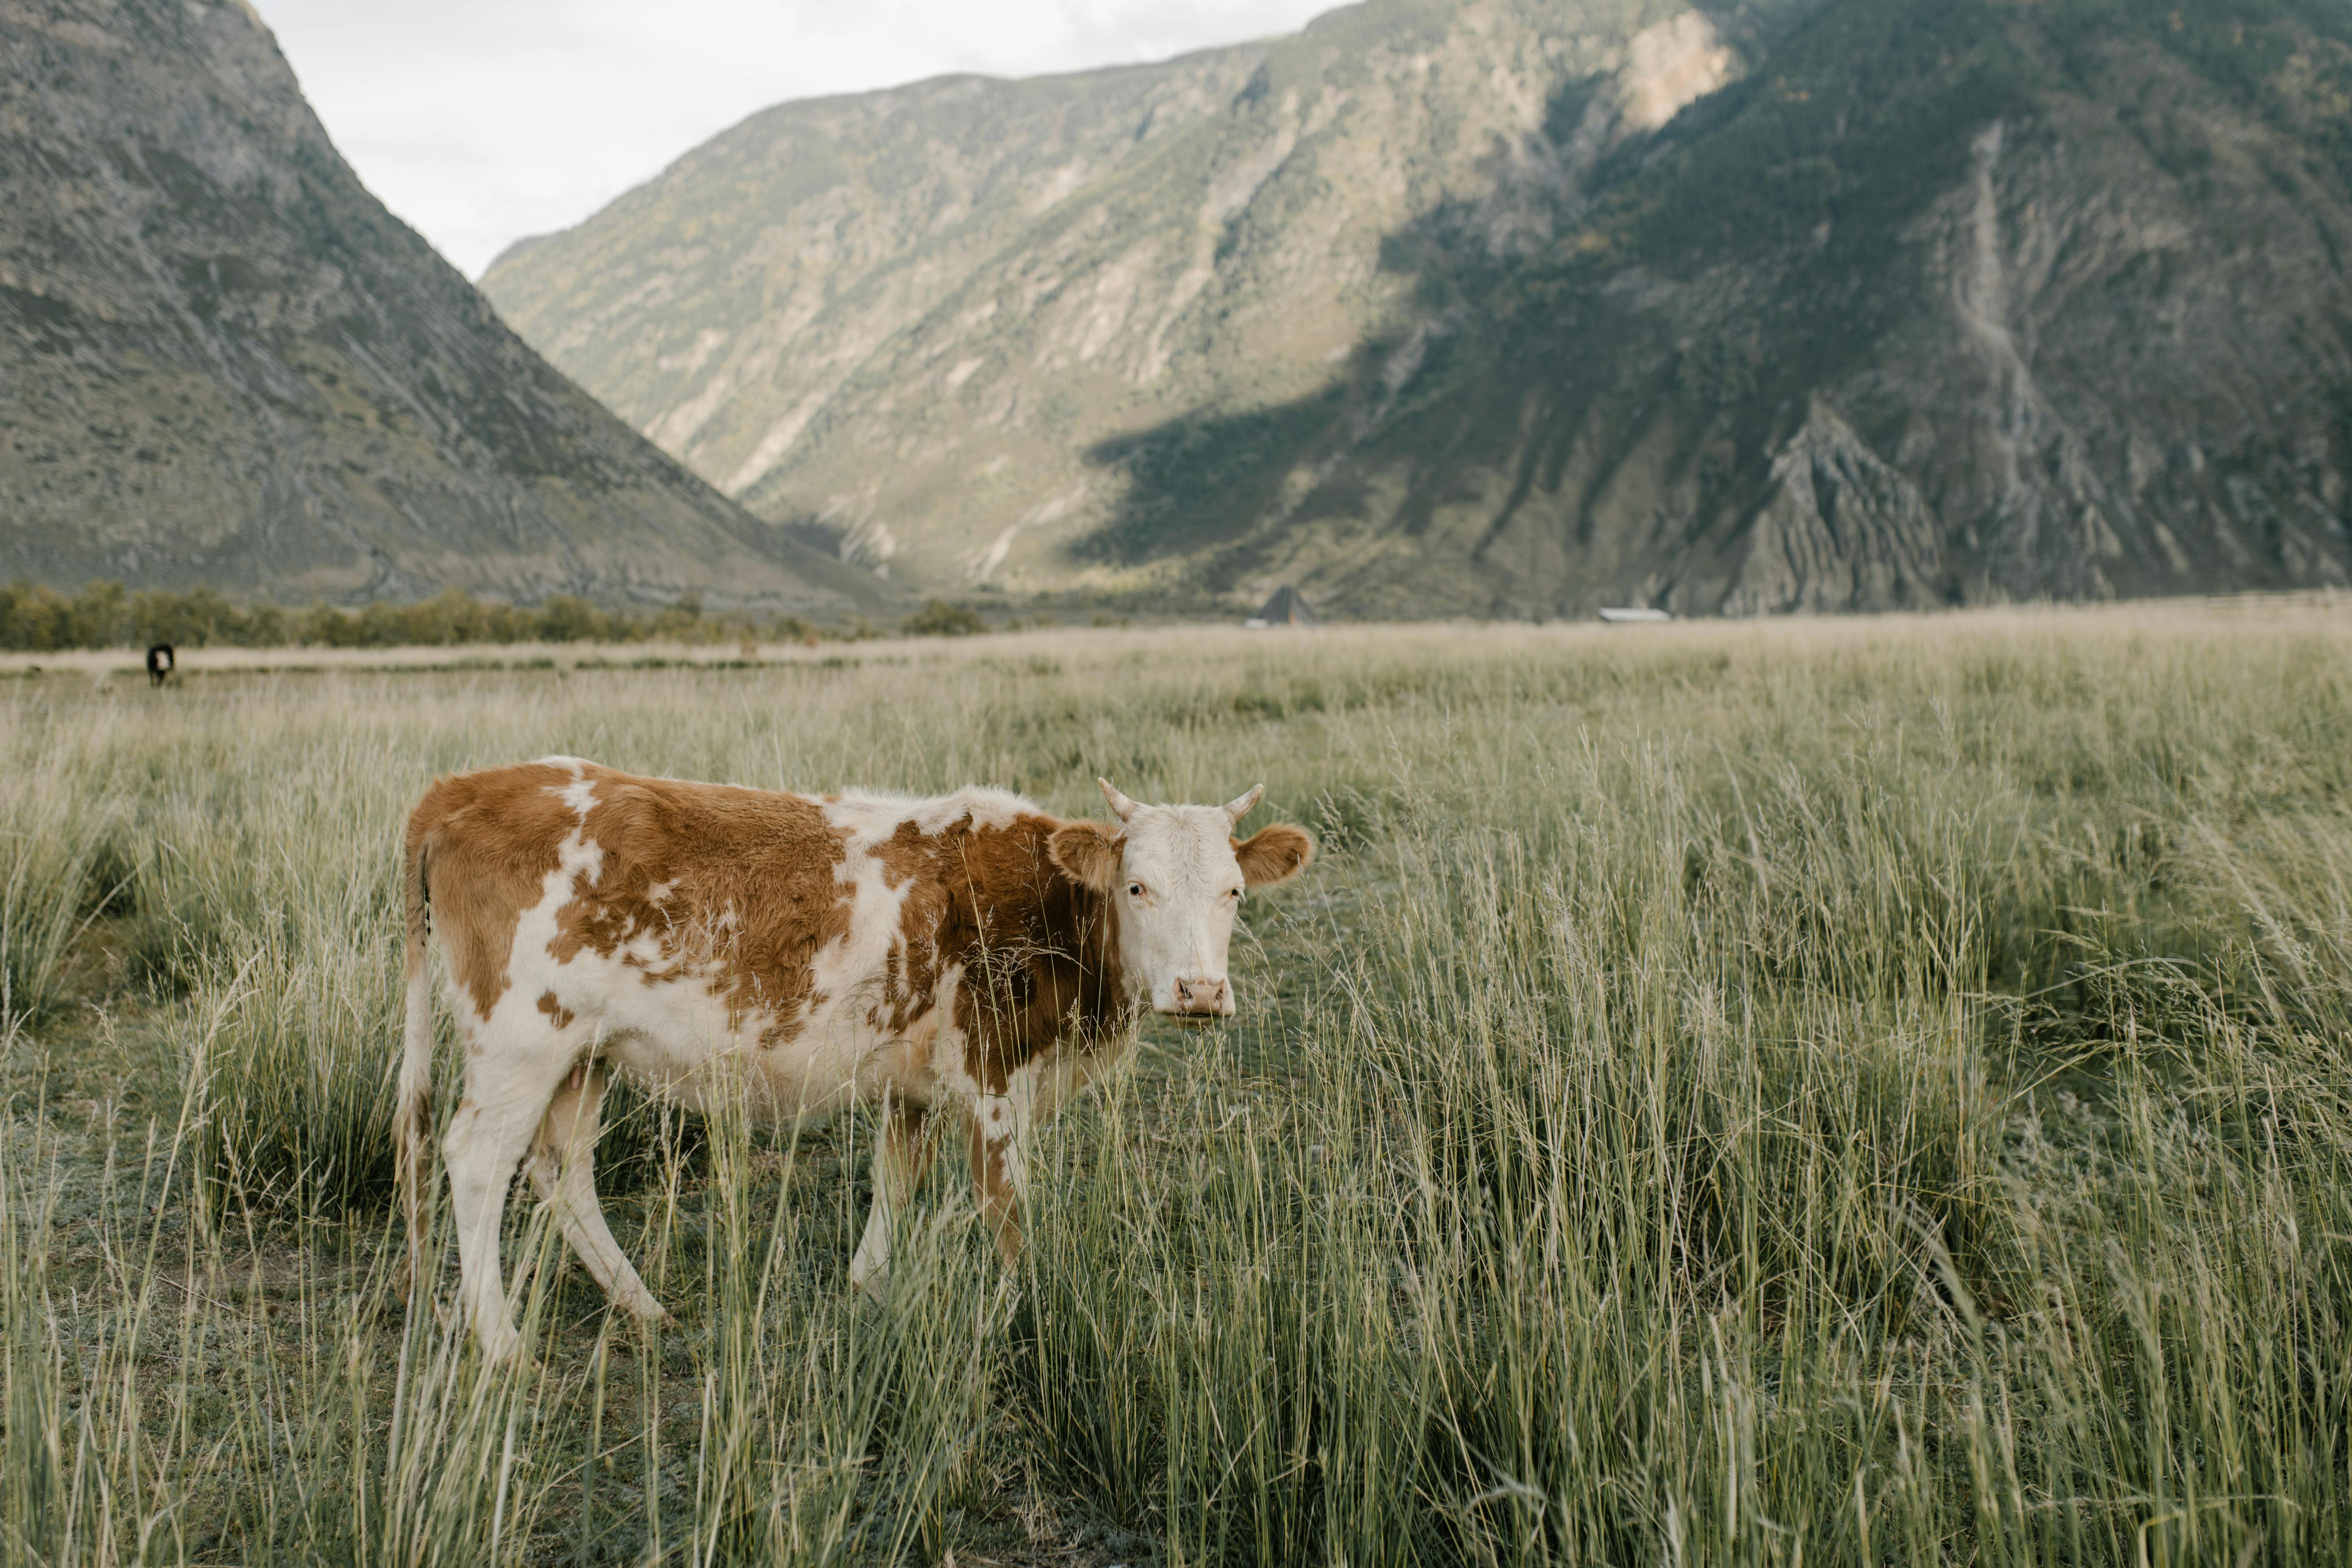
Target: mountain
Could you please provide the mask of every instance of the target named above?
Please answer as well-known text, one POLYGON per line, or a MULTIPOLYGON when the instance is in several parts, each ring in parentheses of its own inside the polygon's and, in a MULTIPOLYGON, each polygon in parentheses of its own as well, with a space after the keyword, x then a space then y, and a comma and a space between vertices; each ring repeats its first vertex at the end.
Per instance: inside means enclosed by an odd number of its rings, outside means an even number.
POLYGON ((765 110, 581 225, 502 257, 482 286, 516 327, 640 429, 789 533, 921 585, 1130 593, 1147 603, 1250 605, 1285 580, 1342 614, 1551 616, 1636 600, 1696 613, 1862 608, 2352 583, 2346 499, 2352 392, 2352 9, 2325 0, 1783 0, 1694 7, 1670 0, 1370 0, 1290 37, 1125 70, 1013 83, 962 78, 765 110))
POLYGON ((370 195, 335 152, 264 26, 241 0, 0 0, 0 574, 71 586, 98 576, 145 586, 202 583, 286 598, 415 596, 446 585, 532 600, 557 590, 655 602, 697 589, 710 602, 838 612, 875 602, 879 584, 750 516, 603 409, 516 337, 463 279, 370 195))

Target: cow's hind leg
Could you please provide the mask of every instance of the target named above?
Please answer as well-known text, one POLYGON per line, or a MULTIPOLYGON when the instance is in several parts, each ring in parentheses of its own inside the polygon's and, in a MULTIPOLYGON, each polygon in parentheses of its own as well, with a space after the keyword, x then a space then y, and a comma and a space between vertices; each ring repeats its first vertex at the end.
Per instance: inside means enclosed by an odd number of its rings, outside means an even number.
POLYGON ((886 1108, 873 1158, 873 1197, 866 1227, 850 1263, 851 1285, 878 1297, 887 1278, 894 1228, 928 1169, 935 1148, 929 1134, 927 1109, 893 1097, 886 1108))
POLYGON ((591 1063, 575 1068, 549 1105, 526 1169, 537 1192, 549 1204, 568 1243, 613 1303, 646 1321, 667 1321, 667 1316, 609 1231, 594 1184, 593 1153, 599 1131, 602 1096, 609 1075, 603 1067, 591 1063))
POLYGON ((500 1232, 507 1195, 513 1178, 579 1048, 561 1030, 535 1029, 518 1038, 491 1025, 470 1028, 466 1095, 452 1119, 444 1142, 461 1271, 460 1300, 487 1358, 497 1362, 513 1354, 520 1343, 505 1292, 499 1257, 500 1232))

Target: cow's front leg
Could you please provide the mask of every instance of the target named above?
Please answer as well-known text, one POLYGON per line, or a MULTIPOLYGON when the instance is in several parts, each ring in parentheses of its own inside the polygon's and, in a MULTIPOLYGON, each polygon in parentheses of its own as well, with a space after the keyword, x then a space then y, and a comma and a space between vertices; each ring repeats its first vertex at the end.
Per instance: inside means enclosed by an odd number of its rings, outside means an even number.
POLYGON ((872 1171, 873 1197, 866 1226, 849 1267, 852 1285, 879 1298, 887 1277, 894 1228, 898 1216, 909 1205, 929 1167, 934 1151, 925 1108, 894 1096, 886 1104, 875 1151, 872 1171))
POLYGON ((1026 1160, 1032 1115, 1029 1097, 1017 1083, 1007 1093, 975 1097, 968 1111, 971 1161, 979 1206, 1006 1265, 1017 1264, 1023 1243, 1021 1207, 1027 1192, 1026 1160))

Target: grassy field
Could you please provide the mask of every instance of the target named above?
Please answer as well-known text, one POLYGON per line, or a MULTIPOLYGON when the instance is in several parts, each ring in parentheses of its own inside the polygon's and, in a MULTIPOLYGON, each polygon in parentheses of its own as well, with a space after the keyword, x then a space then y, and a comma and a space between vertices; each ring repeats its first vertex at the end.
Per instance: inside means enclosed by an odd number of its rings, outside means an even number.
POLYGON ((1648 628, 1046 634, 858 649, 760 667, 197 672, 169 690, 72 669, 0 680, 0 1556, 39 1564, 524 1562, 2247 1563, 2352 1560, 2352 613, 2260 605, 1648 628), (786 787, 1006 785, 1091 816, 1097 772, 1142 799, 1223 800, 1263 778, 1270 813, 1317 827, 1327 854, 1300 885, 1252 901, 1234 958, 1244 1017, 1208 1034, 1148 1028, 1136 1071, 1063 1120, 1038 1152, 1033 1250, 1008 1274, 979 1232, 951 1151, 881 1307, 847 1291, 870 1128, 857 1120, 795 1133, 633 1107, 604 1142, 614 1226, 677 1321, 656 1334, 614 1320, 526 1201, 509 1221, 530 1363, 490 1373, 434 1314, 404 1311, 386 1127, 397 1027, 396 825, 432 774, 556 751, 644 771, 786 787))

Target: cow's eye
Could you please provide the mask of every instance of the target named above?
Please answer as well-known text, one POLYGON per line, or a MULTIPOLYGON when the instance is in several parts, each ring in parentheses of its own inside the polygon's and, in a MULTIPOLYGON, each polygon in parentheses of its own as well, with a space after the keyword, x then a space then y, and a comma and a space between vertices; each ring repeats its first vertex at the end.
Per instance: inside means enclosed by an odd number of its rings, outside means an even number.
POLYGON ((1237 887, 1230 889, 1227 896, 1237 900, 1243 897, 1243 889, 1237 887))
POLYGON ((1144 890, 1141 882, 1131 882, 1128 889, 1131 896, 1139 899, 1143 896, 1144 890))

